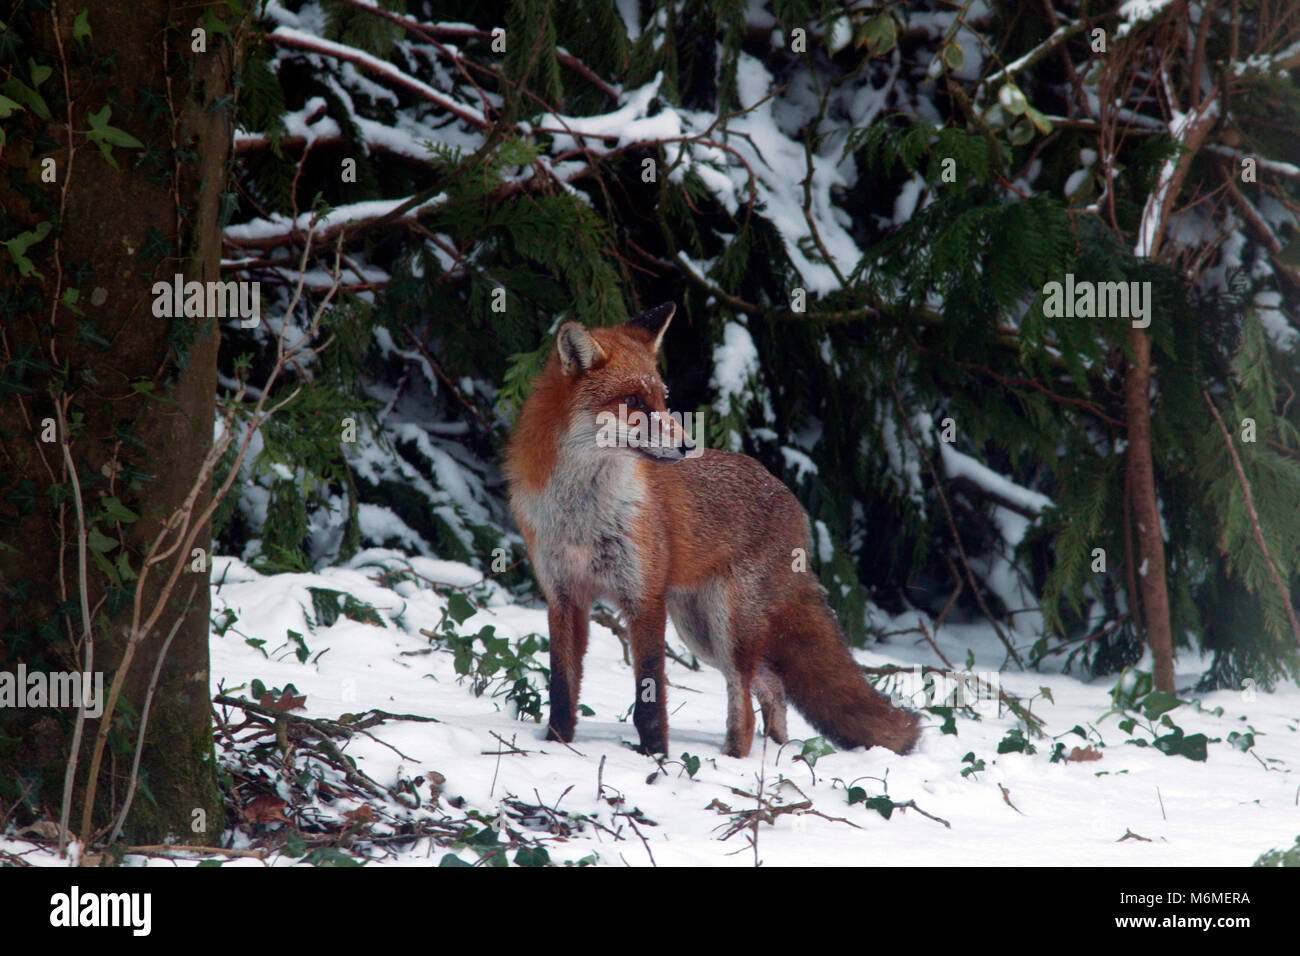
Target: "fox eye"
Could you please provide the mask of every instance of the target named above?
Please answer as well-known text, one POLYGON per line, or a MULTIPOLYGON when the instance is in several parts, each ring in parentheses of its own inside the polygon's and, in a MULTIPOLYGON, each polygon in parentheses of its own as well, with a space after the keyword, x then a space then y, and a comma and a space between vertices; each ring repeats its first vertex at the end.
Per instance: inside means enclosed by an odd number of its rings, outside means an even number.
POLYGON ((632 410, 643 410, 645 405, 641 398, 637 395, 628 395, 624 397, 623 402, 632 410))

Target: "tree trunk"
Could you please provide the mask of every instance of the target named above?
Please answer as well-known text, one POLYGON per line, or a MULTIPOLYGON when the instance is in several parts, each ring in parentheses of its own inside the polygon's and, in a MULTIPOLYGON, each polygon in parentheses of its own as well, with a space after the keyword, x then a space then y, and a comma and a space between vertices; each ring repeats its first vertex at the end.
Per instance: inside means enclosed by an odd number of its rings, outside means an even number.
MULTIPOLYGON (((93 671, 103 674, 102 705, 124 654, 144 555, 194 486, 213 435, 218 329, 211 316, 156 317, 154 282, 219 280, 221 200, 227 177, 233 118, 231 97, 238 31, 224 3, 171 4, 105 0, 91 5, 83 21, 77 4, 22 5, 9 28, 24 40, 16 58, 0 68, 32 84, 40 100, 3 121, 6 142, 0 160, 6 184, 4 238, 38 232, 26 253, 34 272, 20 278, 12 263, 0 261, 0 402, 0 671, 82 671, 85 658, 76 486, 84 502, 87 567, 83 597, 94 639, 93 671), (65 464, 65 447, 76 467, 76 484, 65 464), (190 31, 203 27, 203 52, 190 31), (62 402, 69 427, 59 429, 62 402)), ((98 830, 119 812, 128 789, 140 717, 165 637, 175 628, 152 698, 136 793, 125 832, 128 841, 212 842, 222 829, 211 729, 208 669, 208 528, 193 540, 204 555, 177 552, 151 570, 138 597, 145 611, 163 599, 164 611, 140 642, 123 684, 95 791, 93 822, 98 830), (164 583, 180 559, 186 569, 169 593, 164 583)), ((22 796, 22 816, 58 819, 77 709, 0 707, 0 795, 6 808, 22 796)), ((71 820, 79 821, 98 722, 87 717, 80 743, 71 820)), ((203 487, 195 514, 211 493, 203 487)))
POLYGON ((1146 640, 1153 657, 1153 678, 1156 689, 1173 692, 1174 688, 1172 637, 1163 536, 1158 510, 1152 454, 1149 391, 1151 379, 1151 340, 1143 329, 1131 327, 1127 336, 1134 355, 1125 382, 1128 443, 1126 456, 1133 520, 1137 528, 1139 565, 1138 572, 1146 640))

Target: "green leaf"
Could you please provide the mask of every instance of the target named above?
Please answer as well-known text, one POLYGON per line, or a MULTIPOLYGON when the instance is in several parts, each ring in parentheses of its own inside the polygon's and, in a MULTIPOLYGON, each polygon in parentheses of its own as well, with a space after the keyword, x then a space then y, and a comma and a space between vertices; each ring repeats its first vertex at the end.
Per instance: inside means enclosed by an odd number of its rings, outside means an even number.
POLYGON ((866 807, 876 810, 884 819, 889 820, 895 807, 894 802, 887 796, 882 795, 865 799, 863 802, 866 807))
POLYGON ((85 312, 76 305, 80 295, 80 290, 75 288, 69 288, 64 291, 61 300, 65 308, 79 316, 83 316, 85 312))
POLYGON ((111 106, 106 104, 98 113, 89 114, 88 119, 91 128, 86 134, 87 138, 98 147, 104 157, 114 168, 119 168, 111 153, 111 146, 127 148, 143 149, 143 143, 123 130, 109 125, 108 120, 111 115, 111 106))
POLYGON ((448 600, 447 612, 457 625, 461 624, 475 613, 475 607, 460 591, 452 594, 448 600))
POLYGON ((887 10, 867 21, 863 29, 858 45, 866 47, 869 54, 875 56, 887 53, 893 48, 897 40, 897 27, 892 16, 887 10))
POLYGON ((1154 691, 1143 698, 1140 704, 1143 713, 1149 720, 1153 720, 1181 705, 1181 702, 1174 693, 1163 691, 1154 691))
POLYGON ((131 523, 139 520, 139 515, 121 503, 117 497, 106 498, 103 503, 107 514, 112 519, 125 523, 131 523))
POLYGON ((80 41, 90 38, 92 34, 88 19, 88 8, 80 11, 74 21, 73 30, 73 34, 74 40, 80 41))
POLYGON ((1172 733, 1154 740, 1152 744, 1155 748, 1168 755, 1180 755, 1192 760, 1202 762, 1207 760, 1207 750, 1208 738, 1202 733, 1185 736, 1182 729, 1176 727, 1172 733))
POLYGON ((0 88, 9 97, 28 107, 42 119, 51 120, 51 113, 43 98, 33 89, 29 87, 15 76, 11 76, 0 88))
POLYGON ((1051 132, 1053 128, 1051 123, 1044 114, 1031 106, 1025 106, 1024 114, 1033 124, 1040 134, 1046 135, 1051 132))
POLYGON ((5 96, 0 95, 0 119, 8 118, 15 110, 19 110, 23 108, 19 103, 5 96))
POLYGON ((358 867, 363 864, 334 847, 320 847, 310 852, 303 858, 303 862, 319 867, 358 867))
POLYGON ((29 59, 29 75, 31 79, 33 87, 39 87, 51 75, 53 71, 52 67, 42 64, 38 64, 33 60, 29 59))
POLYGON ((1007 82, 999 91, 998 99, 1001 106, 1009 113, 1017 116, 1023 114, 1029 107, 1028 100, 1020 89, 1015 84, 1007 82))
POLYGON ((516 852, 515 863, 520 867, 543 867, 551 865, 548 851, 541 847, 522 847, 516 852))
POLYGON ((128 581, 134 580, 139 576, 131 569, 128 557, 125 550, 119 551, 114 562, 115 567, 123 580, 128 581))
POLYGON ((452 854, 448 854, 440 860, 438 865, 440 868, 445 867, 455 868, 458 867, 473 868, 473 864, 467 862, 452 854))
POLYGON ((89 531, 87 537, 87 545, 93 552, 102 554, 111 551, 118 546, 119 542, 114 539, 108 537, 99 531, 97 527, 92 526, 89 531))
POLYGON ((952 71, 960 70, 965 63, 964 52, 961 46, 955 41, 950 41, 943 49, 942 55, 945 65, 952 71))
POLYGON ((28 248, 43 239, 50 232, 52 227, 48 220, 40 223, 32 230, 22 233, 3 243, 7 248, 21 276, 34 276, 39 279, 44 279, 43 275, 37 271, 25 254, 28 248))
POLYGON ((805 741, 799 757, 808 762, 809 766, 814 766, 819 758, 836 752, 823 736, 810 737, 805 741))
POLYGON ((1009 138, 1013 146, 1020 146, 1028 143, 1034 139, 1034 127, 1032 123, 1023 118, 1015 123, 1011 129, 1009 138))
POLYGON ((113 587, 120 587, 121 583, 120 577, 116 569, 102 553, 92 550, 90 553, 91 558, 99 569, 110 581, 113 587))
POLYGON ((1029 742, 1020 728, 1016 727, 1009 731, 1005 737, 998 744, 997 753, 1002 754, 1016 752, 1027 754, 1032 754, 1036 752, 1036 748, 1029 742))

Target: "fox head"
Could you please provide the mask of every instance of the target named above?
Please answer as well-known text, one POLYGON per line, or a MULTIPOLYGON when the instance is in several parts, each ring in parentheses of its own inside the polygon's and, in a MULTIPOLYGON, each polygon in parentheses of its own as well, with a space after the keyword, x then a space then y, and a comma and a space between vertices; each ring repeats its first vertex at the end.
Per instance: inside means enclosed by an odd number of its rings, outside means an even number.
POLYGON ((576 322, 566 322, 558 330, 556 348, 559 371, 570 394, 568 442, 593 441, 598 448, 611 449, 611 453, 641 455, 660 462, 672 462, 700 454, 696 444, 666 407, 667 390, 658 371, 657 362, 660 346, 676 306, 666 302, 617 327, 589 329, 576 322))

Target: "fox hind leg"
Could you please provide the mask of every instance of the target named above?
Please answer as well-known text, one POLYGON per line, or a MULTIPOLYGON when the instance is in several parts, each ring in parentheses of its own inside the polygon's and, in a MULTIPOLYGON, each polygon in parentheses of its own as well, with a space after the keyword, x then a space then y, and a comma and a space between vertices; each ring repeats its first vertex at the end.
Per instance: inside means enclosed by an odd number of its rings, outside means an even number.
POLYGON ((759 666, 753 682, 753 689, 759 700, 764 722, 765 735, 778 744, 785 744, 788 739, 785 690, 780 678, 765 662, 759 666))
POLYGON ((736 668, 734 673, 729 671, 726 675, 728 706, 727 704, 727 731, 723 751, 724 755, 741 758, 748 756, 752 745, 755 726, 755 720, 751 696, 751 676, 741 668, 736 668))

